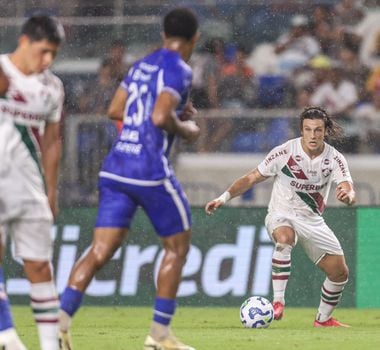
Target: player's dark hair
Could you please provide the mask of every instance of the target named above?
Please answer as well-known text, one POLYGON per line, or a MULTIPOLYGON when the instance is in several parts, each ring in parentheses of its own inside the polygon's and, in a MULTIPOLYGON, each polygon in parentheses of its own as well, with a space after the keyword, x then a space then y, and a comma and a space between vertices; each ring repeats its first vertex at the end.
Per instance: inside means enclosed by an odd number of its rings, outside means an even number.
POLYGON ((324 109, 319 107, 311 106, 304 109, 300 115, 300 125, 301 131, 303 128, 303 121, 306 119, 318 119, 323 120, 327 133, 328 138, 332 140, 338 141, 342 139, 343 134, 343 130, 341 126, 330 117, 324 109))
POLYGON ((31 39, 29 40, 35 41, 46 40, 50 42, 58 45, 64 40, 65 36, 64 30, 62 24, 56 19, 52 17, 46 16, 33 16, 26 21, 22 27, 21 32, 22 35, 25 35, 31 39))
POLYGON ((193 38, 196 33, 198 29, 198 21, 196 16, 190 9, 184 8, 176 8, 168 13, 164 18, 163 24, 164 30, 166 37, 178 37, 183 38, 189 41, 193 38))

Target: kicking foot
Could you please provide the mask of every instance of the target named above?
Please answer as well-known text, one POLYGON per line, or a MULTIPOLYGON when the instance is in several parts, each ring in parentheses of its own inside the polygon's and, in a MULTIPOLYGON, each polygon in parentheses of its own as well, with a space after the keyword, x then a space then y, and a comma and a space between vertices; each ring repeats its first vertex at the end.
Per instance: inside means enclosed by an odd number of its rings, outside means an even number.
POLYGON ((335 318, 332 317, 326 321, 322 322, 315 320, 314 323, 314 327, 342 327, 349 328, 350 326, 346 324, 342 323, 335 319, 335 318))
POLYGON ((64 332, 60 331, 59 334, 59 350, 73 350, 73 347, 70 332, 64 332))
POLYGON ((195 350, 194 348, 184 344, 177 339, 171 332, 169 336, 160 341, 158 341, 154 339, 149 334, 147 337, 144 344, 144 350, 195 350))
POLYGON ((273 303, 274 313, 274 319, 277 320, 281 320, 283 316, 284 310, 285 305, 280 302, 275 302, 273 303))

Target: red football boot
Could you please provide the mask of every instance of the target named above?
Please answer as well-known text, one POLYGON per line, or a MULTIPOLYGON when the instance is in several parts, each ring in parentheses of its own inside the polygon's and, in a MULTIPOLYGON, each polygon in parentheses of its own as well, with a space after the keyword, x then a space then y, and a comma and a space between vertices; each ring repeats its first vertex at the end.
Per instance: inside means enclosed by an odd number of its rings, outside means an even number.
POLYGON ((346 324, 342 323, 335 319, 335 318, 332 317, 326 321, 322 322, 315 320, 314 323, 314 327, 342 327, 349 328, 350 326, 346 324))
POLYGON ((284 310, 284 304, 283 304, 280 302, 275 302, 273 303, 274 313, 274 319, 277 320, 281 320, 283 316, 284 310))

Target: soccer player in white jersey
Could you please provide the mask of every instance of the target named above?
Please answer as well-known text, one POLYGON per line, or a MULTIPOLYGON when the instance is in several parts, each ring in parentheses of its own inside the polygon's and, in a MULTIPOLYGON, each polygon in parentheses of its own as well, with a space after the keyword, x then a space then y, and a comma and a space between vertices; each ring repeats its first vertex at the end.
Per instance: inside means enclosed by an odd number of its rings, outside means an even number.
POLYGON ((48 70, 56 55, 60 44, 64 37, 63 26, 56 20, 46 16, 36 16, 28 19, 22 28, 17 47, 13 53, 0 55, 0 69, 2 88, 6 87, 0 102, 0 253, 0 349, 15 350, 25 349, 15 330, 5 287, 4 274, 1 265, 5 244, 5 235, 9 235, 14 243, 16 256, 23 261, 25 274, 30 283, 31 308, 37 325, 41 350, 58 350, 58 313, 59 301, 53 278, 53 272, 51 268, 52 248, 52 240, 50 234, 53 218, 57 212, 57 179, 60 150, 59 123, 61 117, 64 93, 61 81, 48 70))
POLYGON ((320 303, 314 323, 314 327, 343 327, 347 326, 332 317, 332 313, 339 301, 348 279, 348 270, 341 245, 332 231, 326 224, 322 216, 330 189, 333 182, 337 184, 336 195, 338 200, 350 206, 356 201, 351 176, 344 156, 326 142, 325 137, 340 138, 340 128, 327 114, 322 108, 310 107, 304 110, 300 116, 301 137, 289 141, 273 149, 255 169, 238 179, 219 197, 207 203, 205 209, 208 216, 230 199, 242 194, 256 184, 274 176, 273 189, 265 223, 269 234, 275 245, 272 261, 272 271, 274 318, 279 321, 283 315, 285 303, 285 291, 291 268, 291 252, 297 241, 301 244, 309 258, 327 275, 322 287, 320 303))

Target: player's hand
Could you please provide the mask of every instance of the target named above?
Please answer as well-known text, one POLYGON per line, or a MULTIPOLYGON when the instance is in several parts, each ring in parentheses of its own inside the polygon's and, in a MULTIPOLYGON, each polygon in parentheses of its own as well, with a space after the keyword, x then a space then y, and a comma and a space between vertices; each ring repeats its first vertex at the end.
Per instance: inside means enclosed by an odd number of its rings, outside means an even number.
POLYGON ((216 199, 213 200, 207 203, 205 207, 205 211, 207 215, 211 215, 220 207, 224 204, 222 200, 216 199))
POLYGON ((200 129, 198 125, 193 121, 192 120, 188 120, 183 122, 186 126, 186 134, 185 139, 189 142, 193 142, 197 140, 200 134, 200 129))
POLYGON ((195 109, 191 101, 188 101, 184 108, 183 112, 179 115, 179 119, 182 121, 184 121, 191 120, 193 116, 197 114, 198 113, 197 109, 195 109))
POLYGON ((353 190, 349 190, 345 189, 341 186, 338 186, 336 189, 336 198, 340 201, 348 205, 350 205, 354 203, 355 193, 353 190))

